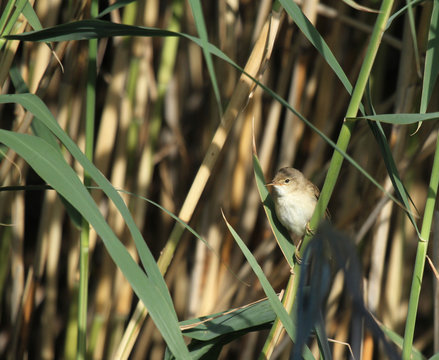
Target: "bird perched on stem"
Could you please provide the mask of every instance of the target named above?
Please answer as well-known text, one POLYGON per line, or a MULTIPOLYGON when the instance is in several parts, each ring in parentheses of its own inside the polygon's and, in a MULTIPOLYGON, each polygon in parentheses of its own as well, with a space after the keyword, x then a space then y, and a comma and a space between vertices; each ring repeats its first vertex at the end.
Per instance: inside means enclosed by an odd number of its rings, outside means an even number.
POLYGON ((284 167, 279 170, 271 182, 265 185, 274 188, 272 193, 274 200, 275 210, 277 217, 284 227, 287 229, 296 248, 296 258, 305 233, 313 233, 309 227, 309 222, 314 212, 320 192, 318 188, 310 181, 298 170, 290 167, 284 167))

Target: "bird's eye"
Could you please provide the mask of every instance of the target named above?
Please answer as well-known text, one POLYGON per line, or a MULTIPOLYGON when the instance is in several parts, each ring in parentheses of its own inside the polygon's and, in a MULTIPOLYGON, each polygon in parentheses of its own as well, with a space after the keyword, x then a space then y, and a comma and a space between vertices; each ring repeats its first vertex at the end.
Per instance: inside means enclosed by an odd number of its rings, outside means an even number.
POLYGON ((287 185, 290 181, 290 180, 288 177, 286 180, 285 178, 285 182, 287 185))

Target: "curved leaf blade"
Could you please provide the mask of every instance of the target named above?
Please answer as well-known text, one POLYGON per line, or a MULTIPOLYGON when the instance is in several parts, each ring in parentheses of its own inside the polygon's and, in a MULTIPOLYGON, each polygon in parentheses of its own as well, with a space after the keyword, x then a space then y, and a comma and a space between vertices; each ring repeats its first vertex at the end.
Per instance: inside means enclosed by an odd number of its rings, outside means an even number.
MULTIPOLYGON (((251 252, 233 228, 228 222, 223 214, 224 220, 230 232, 257 276, 266 295, 274 311, 281 321, 285 329, 292 340, 295 341, 297 336, 296 332, 297 328, 293 321, 293 318, 289 315, 279 299, 260 266, 251 252)), ((307 359, 314 359, 312 354, 308 347, 304 346, 303 356, 307 359)))
POLYGON ((177 317, 174 309, 165 298, 165 294, 158 288, 157 284, 144 273, 125 248, 108 225, 90 195, 73 170, 65 161, 59 152, 53 151, 53 147, 42 139, 31 135, 15 133, 5 130, 0 130, 0 142, 13 149, 49 184, 78 211, 91 224, 102 239, 110 255, 132 286, 134 291, 144 303, 159 330, 173 353, 184 359, 190 359, 189 353, 183 339, 178 323, 177 317))
POLYGON ((394 124, 399 125, 408 125, 415 124, 421 121, 426 121, 439 119, 439 112, 432 112, 434 113, 429 113, 419 114, 421 113, 411 114, 406 113, 400 114, 389 114, 367 115, 361 116, 353 118, 349 118, 349 120, 368 119, 366 120, 378 121, 382 123, 394 124))
POLYGON ((151 253, 133 219, 125 203, 119 194, 105 177, 87 158, 69 136, 63 130, 56 121, 52 114, 47 107, 38 96, 31 94, 15 94, 11 95, 0 95, 0 103, 18 103, 40 120, 61 142, 78 162, 82 165, 84 169, 91 177, 102 189, 107 196, 112 200, 124 219, 133 237, 139 256, 148 275, 158 287, 163 295, 169 306, 173 306, 169 292, 165 282, 151 253))

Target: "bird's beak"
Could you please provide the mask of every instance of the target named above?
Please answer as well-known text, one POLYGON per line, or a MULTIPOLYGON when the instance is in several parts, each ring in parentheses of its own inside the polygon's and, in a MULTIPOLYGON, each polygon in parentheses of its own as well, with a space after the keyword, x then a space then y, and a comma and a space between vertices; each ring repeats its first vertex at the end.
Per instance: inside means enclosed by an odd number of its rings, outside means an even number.
POLYGON ((266 187, 273 186, 276 184, 272 182, 269 183, 265 184, 266 187))

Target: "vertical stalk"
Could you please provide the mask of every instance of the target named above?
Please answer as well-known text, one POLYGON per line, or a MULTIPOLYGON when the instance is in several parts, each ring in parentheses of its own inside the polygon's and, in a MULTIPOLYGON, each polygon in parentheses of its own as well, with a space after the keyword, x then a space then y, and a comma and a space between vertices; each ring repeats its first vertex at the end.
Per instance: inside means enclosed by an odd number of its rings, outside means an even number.
MULTIPOLYGON (((276 317, 275 321, 272 327, 264 345, 260 355, 258 359, 261 360, 270 359, 277 344, 281 338, 284 329, 279 317, 276 317)), ((299 281, 295 279, 300 279, 300 267, 296 268, 297 273, 290 275, 288 283, 286 288, 285 293, 282 299, 282 304, 289 314, 291 314, 292 308, 295 300, 292 296, 292 289, 295 283, 299 281)))
POLYGON ((409 301, 409 305, 406 324, 403 343, 403 359, 410 359, 411 355, 416 318, 423 275, 424 270, 429 238, 431 229, 434 210, 439 182, 439 135, 438 133, 435 155, 425 208, 421 232, 421 237, 418 242, 415 264, 415 267, 413 276, 409 301))
MULTIPOLYGON (((87 310, 88 295, 89 259, 89 223, 83 219, 80 240, 80 274, 79 287, 78 310, 78 326, 77 359, 82 360, 86 358, 87 310)), ((91 162, 93 159, 95 108, 96 97, 95 88, 97 72, 96 67, 97 45, 97 39, 93 39, 89 41, 89 55, 86 94, 86 120, 85 135, 86 139, 85 148, 85 154, 91 162)), ((90 12, 91 18, 97 17, 98 13, 98 0, 92 0, 90 12)), ((84 185, 87 187, 91 185, 91 178, 85 171, 84 176, 84 185)))

